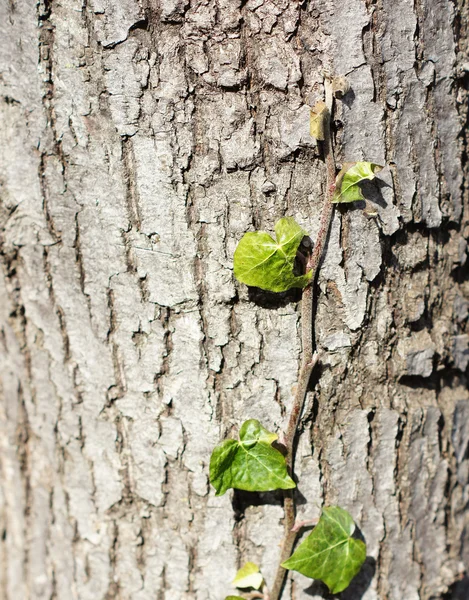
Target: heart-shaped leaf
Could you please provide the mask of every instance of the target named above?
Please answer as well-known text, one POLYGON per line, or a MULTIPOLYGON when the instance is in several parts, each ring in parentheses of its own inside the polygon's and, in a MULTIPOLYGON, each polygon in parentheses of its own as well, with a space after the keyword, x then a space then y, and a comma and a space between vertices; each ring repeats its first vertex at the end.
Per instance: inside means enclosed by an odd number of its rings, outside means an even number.
POLYGON ((247 562, 243 567, 239 569, 233 581, 233 585, 238 588, 253 588, 257 590, 262 586, 263 581, 263 577, 257 565, 251 562, 247 562))
POLYGON ((295 484, 288 474, 285 459, 281 452, 272 447, 272 443, 278 438, 276 434, 269 432, 256 420, 248 420, 242 425, 239 435, 239 440, 225 440, 213 450, 210 462, 210 480, 216 491, 216 495, 223 495, 228 489, 232 488, 250 491, 269 491, 277 489, 287 489, 294 488, 295 484))
POLYGON ((323 509, 320 520, 312 532, 300 545, 291 557, 281 565, 285 568, 297 571, 308 577, 323 581, 332 593, 336 594, 347 588, 353 578, 357 575, 366 557, 366 544, 361 540, 352 537, 356 526, 350 514, 342 508, 335 506, 331 506, 323 509))
POLYGON ((293 271, 298 248, 302 240, 307 234, 290 216, 279 220, 275 226, 276 241, 266 232, 249 232, 242 237, 234 253, 234 273, 237 279, 244 284, 275 292, 282 292, 294 287, 303 288, 311 281, 312 272, 299 276, 295 275, 293 271))
POLYGON ((336 181, 336 189, 332 201, 336 203, 351 202, 364 199, 360 184, 363 180, 371 180, 375 178, 375 173, 381 171, 383 167, 373 163, 363 161, 354 163, 345 163, 343 167, 337 176, 336 181))

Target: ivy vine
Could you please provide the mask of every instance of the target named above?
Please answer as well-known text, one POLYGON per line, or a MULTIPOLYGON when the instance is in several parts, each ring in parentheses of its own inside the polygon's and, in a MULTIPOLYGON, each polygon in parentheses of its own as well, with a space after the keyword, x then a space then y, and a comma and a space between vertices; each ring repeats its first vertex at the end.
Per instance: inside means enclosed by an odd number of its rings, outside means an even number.
POLYGON ((310 535, 293 551, 298 534, 306 524, 296 522, 294 467, 294 444, 311 374, 318 360, 318 355, 313 350, 313 297, 315 282, 332 220, 334 204, 363 200, 362 182, 373 179, 382 167, 373 163, 363 161, 344 164, 338 175, 335 164, 330 126, 336 80, 325 78, 325 101, 318 102, 311 111, 310 134, 321 142, 326 166, 327 180, 319 230, 313 250, 306 257, 299 252, 302 241, 308 234, 292 217, 281 218, 275 225, 275 238, 265 231, 248 232, 241 238, 234 255, 234 273, 239 282, 273 292, 282 292, 292 288, 301 288, 302 358, 297 387, 286 431, 282 437, 283 453, 278 448, 278 435, 265 429, 259 421, 251 419, 242 424, 239 433, 239 440, 229 439, 222 441, 213 451, 210 462, 210 480, 218 495, 223 495, 229 488, 260 492, 282 489, 284 496, 284 534, 279 565, 272 587, 268 587, 257 565, 248 561, 237 573, 233 582, 235 587, 246 592, 247 596, 227 596, 225 600, 244 600, 248 598, 261 598, 265 600, 280 600, 287 570, 297 571, 308 577, 323 581, 333 594, 343 591, 360 570, 366 558, 366 543, 356 535, 357 527, 350 514, 339 506, 324 507, 321 515, 310 535), (303 257, 303 272, 297 272, 298 256, 303 257))

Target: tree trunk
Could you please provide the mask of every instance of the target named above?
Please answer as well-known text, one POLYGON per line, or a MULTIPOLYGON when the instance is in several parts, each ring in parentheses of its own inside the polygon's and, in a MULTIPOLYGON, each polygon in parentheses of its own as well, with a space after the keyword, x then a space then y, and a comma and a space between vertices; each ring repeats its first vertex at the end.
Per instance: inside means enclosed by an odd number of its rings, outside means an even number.
MULTIPOLYGON (((0 597, 5 600, 42 599, 220 600, 231 593, 235 570, 248 560, 258 563, 269 584, 275 571, 282 532, 281 494, 229 493, 216 499, 207 479, 212 448, 250 417, 275 431, 284 427, 300 358, 298 294, 271 295, 248 290, 233 280, 232 259, 236 243, 247 229, 271 229, 280 215, 289 214, 316 237, 326 173, 319 148, 309 134, 309 105, 322 98, 324 73, 346 75, 353 89, 335 109, 337 162, 364 159, 387 165, 369 206, 349 205, 336 211, 319 280, 315 333, 321 361, 313 376, 296 457, 301 517, 317 518, 322 504, 339 504, 351 512, 366 539, 369 555, 361 573, 341 598, 351 600, 468 599, 469 587, 463 573, 469 565, 469 396, 467 381, 469 357, 468 194, 466 136, 468 72, 466 0, 158 0, 3 0, 1 4, 0 325, 0 597)), ((323 585, 291 573, 283 598, 299 600, 326 598, 323 585)))

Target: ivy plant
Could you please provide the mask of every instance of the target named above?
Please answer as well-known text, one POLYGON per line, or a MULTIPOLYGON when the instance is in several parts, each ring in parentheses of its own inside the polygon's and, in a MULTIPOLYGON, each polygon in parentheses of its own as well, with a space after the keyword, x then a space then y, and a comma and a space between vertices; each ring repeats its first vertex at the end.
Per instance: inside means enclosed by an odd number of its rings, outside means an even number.
POLYGON ((246 233, 239 242, 234 255, 234 273, 236 278, 244 284, 275 292, 282 292, 294 287, 303 288, 311 281, 312 272, 310 271, 302 275, 295 275, 294 266, 299 246, 307 232, 290 217, 279 219, 275 226, 276 241, 271 237, 269 233, 260 231, 246 233))
POLYGON ((351 581, 358 573, 366 557, 366 545, 362 540, 352 537, 356 529, 356 525, 348 512, 337 506, 323 508, 321 517, 313 531, 302 543, 294 553, 282 566, 287 569, 295 570, 310 578, 322 580, 335 595, 347 588, 351 581))
MULTIPOLYGON (((259 421, 251 419, 243 423, 239 432, 239 439, 228 439, 221 442, 213 451, 210 462, 210 481, 219 496, 231 488, 259 492, 281 489, 284 495, 284 536, 281 546, 281 557, 272 586, 268 588, 258 566, 249 562, 239 569, 232 584, 240 590, 250 590, 247 597, 268 600, 280 600, 287 570, 295 570, 311 578, 323 581, 333 594, 343 591, 357 574, 366 558, 366 543, 356 535, 357 527, 351 515, 339 506, 324 506, 321 516, 310 535, 293 551, 298 534, 306 523, 296 523, 294 468, 294 443, 311 375, 319 356, 313 351, 312 328, 312 307, 315 282, 332 220, 334 204, 363 200, 362 183, 373 178, 383 167, 364 161, 345 163, 338 174, 335 165, 330 126, 334 97, 334 80, 325 79, 325 101, 318 102, 311 111, 310 132, 322 145, 327 174, 326 189, 318 232, 312 252, 302 261, 297 260, 301 243, 308 234, 292 217, 281 218, 275 225, 275 238, 263 230, 243 234, 234 254, 234 274, 240 283, 274 292, 283 292, 292 288, 302 288, 301 313, 302 358, 297 386, 287 427, 281 439, 286 451, 281 452, 271 444, 278 441, 278 435, 265 429, 259 421), (299 271, 302 262, 303 270, 299 271)), ((225 600, 244 600, 243 596, 230 595, 225 600)), ((340 91, 344 86, 335 86, 340 91)))
POLYGON ((210 480, 216 491, 216 495, 223 495, 228 489, 233 488, 249 491, 269 491, 277 489, 290 489, 295 487, 295 483, 288 474, 285 458, 280 451, 272 447, 272 443, 278 439, 278 435, 268 431, 256 420, 248 420, 242 425, 239 435, 239 440, 225 440, 215 448, 212 454, 210 464, 210 480))
POLYGON ((375 178, 375 173, 381 171, 383 167, 373 163, 360 161, 355 163, 345 163, 337 177, 336 188, 331 202, 351 202, 359 200, 364 200, 361 184, 366 180, 371 180, 375 178))
POLYGON ((247 562, 241 569, 239 569, 233 581, 234 586, 241 589, 246 588, 250 588, 258 590, 262 587, 263 583, 263 577, 257 565, 251 562, 247 562))

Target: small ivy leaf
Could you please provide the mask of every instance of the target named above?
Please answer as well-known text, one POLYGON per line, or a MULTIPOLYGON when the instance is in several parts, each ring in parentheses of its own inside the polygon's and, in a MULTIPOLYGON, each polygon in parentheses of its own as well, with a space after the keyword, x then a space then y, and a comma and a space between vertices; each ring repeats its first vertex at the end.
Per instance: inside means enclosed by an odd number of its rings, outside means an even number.
POLYGON ((279 219, 275 226, 277 242, 266 232, 248 232, 242 237, 234 253, 234 275, 241 283, 274 292, 282 292, 295 287, 304 288, 309 282, 312 276, 311 272, 301 276, 296 276, 293 271, 297 250, 302 240, 308 233, 290 217, 279 219))
POLYGON ((366 557, 366 544, 361 540, 351 537, 356 527, 355 523, 348 512, 338 506, 332 506, 323 509, 320 520, 312 532, 300 545, 291 557, 281 565, 285 568, 297 571, 308 577, 321 580, 327 585, 332 594, 336 594, 347 588, 353 578, 357 575, 366 557))
POLYGON ((365 180, 371 180, 375 178, 375 173, 381 171, 383 167, 374 163, 364 162, 345 163, 338 175, 336 179, 336 189, 332 201, 336 203, 341 202, 351 202, 359 200, 365 200, 359 184, 365 180))
POLYGON ((231 595, 227 597, 226 596, 225 600, 245 600, 244 598, 240 596, 235 596, 231 595))
POLYGON ((264 428, 257 420, 248 420, 242 425, 239 436, 239 441, 233 440, 225 440, 213 450, 210 462, 210 480, 216 491, 217 496, 222 495, 231 488, 249 491, 271 491, 277 489, 289 489, 297 487, 288 474, 285 459, 281 452, 272 447, 272 443, 279 437, 264 428))
POLYGON ((328 117, 326 104, 322 101, 318 101, 315 105, 311 110, 310 117, 310 135, 316 139, 320 141, 324 140, 324 120, 328 117))
POLYGON ((253 588, 259 590, 263 583, 263 577, 257 565, 251 562, 247 562, 243 567, 239 569, 234 580, 233 581, 233 585, 238 588, 253 588))

